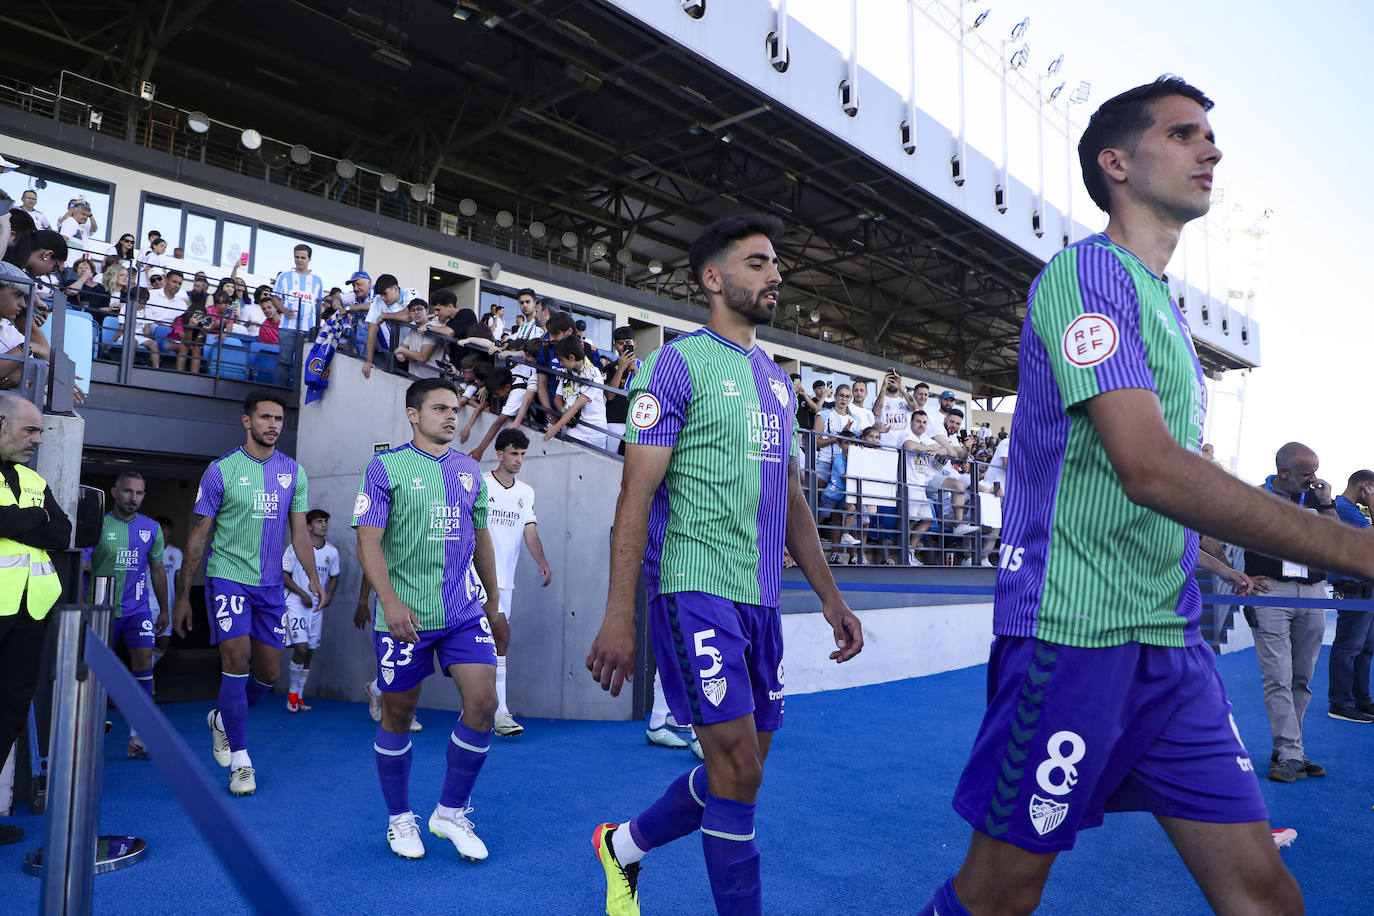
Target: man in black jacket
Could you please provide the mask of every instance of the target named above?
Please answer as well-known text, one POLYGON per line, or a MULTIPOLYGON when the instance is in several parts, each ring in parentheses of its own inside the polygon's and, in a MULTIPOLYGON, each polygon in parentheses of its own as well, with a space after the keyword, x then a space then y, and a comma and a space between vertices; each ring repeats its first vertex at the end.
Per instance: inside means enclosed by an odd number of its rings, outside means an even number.
MULTIPOLYGON (((21 565, 28 574, 18 588, 17 607, 5 614, 7 602, 0 600, 0 761, 6 758, 25 722, 36 684, 44 642, 46 615, 57 597, 52 588, 56 578, 45 552, 67 550, 73 526, 44 482, 41 498, 34 492, 41 479, 25 466, 40 443, 43 429, 43 415, 34 404, 15 395, 0 396, 0 485, 6 489, 0 496, 0 560, 1 572, 16 574, 21 565)), ((21 828, 0 823, 0 845, 18 842, 24 836, 21 828)))

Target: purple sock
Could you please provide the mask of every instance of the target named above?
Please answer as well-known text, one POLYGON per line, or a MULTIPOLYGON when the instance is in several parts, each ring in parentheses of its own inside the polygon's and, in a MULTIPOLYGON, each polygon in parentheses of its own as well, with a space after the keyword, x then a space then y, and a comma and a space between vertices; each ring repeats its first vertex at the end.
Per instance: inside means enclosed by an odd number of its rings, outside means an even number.
POLYGON ((246 688, 246 703, 247 707, 251 707, 255 705, 273 690, 273 685, 269 684, 264 684, 255 677, 249 679, 246 688))
POLYGON ((383 796, 390 816, 399 815, 411 810, 408 789, 412 758, 412 746, 408 732, 398 734, 387 731, 379 726, 374 741, 377 768, 383 796))
POLYGON ((466 807, 475 781, 486 759, 491 739, 491 732, 480 733, 468 728, 460 719, 451 735, 447 751, 448 765, 438 804, 454 808, 466 807))
POLYGON ((223 724, 231 751, 246 750, 246 716, 247 708, 246 689, 249 678, 248 674, 238 675, 222 673, 219 697, 219 708, 223 724))
POLYGON ((962 904, 953 890, 951 877, 937 891, 932 901, 919 911, 918 916, 960 916, 971 916, 962 904))
POLYGON ((630 830, 636 846, 645 851, 664 845, 700 829, 707 792, 707 781, 705 767, 699 765, 673 782, 664 794, 646 810, 630 821, 630 830))
POLYGON ((151 700, 153 696, 154 685, 152 668, 144 669, 131 670, 131 674, 151 700))
POLYGON ((762 916, 760 868, 760 857, 754 838, 754 818, 756 805, 717 797, 708 793, 701 821, 703 848, 709 881, 719 916, 762 916))

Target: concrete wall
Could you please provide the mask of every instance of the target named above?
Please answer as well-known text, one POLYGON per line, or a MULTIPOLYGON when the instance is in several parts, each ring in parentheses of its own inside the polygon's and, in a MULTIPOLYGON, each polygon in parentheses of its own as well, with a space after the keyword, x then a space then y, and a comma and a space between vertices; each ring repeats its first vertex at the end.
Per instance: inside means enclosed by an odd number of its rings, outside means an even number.
MULTIPOLYGON (((535 489, 540 535, 554 580, 543 588, 532 560, 522 551, 512 608, 512 638, 508 658, 508 699, 514 715, 593 719, 628 719, 632 715, 629 690, 614 699, 593 684, 583 661, 602 619, 607 588, 610 525, 622 466, 616 460, 558 441, 544 442, 527 428, 532 440, 521 478, 535 489)), ((313 662, 310 692, 327 697, 363 700, 363 683, 376 675, 376 661, 369 631, 357 631, 352 624, 361 578, 354 536, 349 524, 362 470, 378 445, 394 447, 410 440, 411 432, 403 411, 406 380, 375 371, 370 381, 362 378, 358 360, 340 355, 335 359, 326 398, 300 409, 297 458, 307 470, 311 505, 332 513, 330 540, 339 548, 343 571, 333 604, 325 611, 322 642, 313 662)), ((435 676, 426 681, 419 703, 426 707, 458 709, 458 693, 449 681, 435 676)), ((469 445, 479 442, 486 429, 485 417, 474 429, 469 445)), ((483 469, 495 466, 490 447, 483 469)))
POLYGON ((85 423, 81 417, 45 413, 42 440, 32 463, 33 469, 46 480, 55 498, 70 520, 75 521, 79 487, 81 483, 81 468, 85 423))

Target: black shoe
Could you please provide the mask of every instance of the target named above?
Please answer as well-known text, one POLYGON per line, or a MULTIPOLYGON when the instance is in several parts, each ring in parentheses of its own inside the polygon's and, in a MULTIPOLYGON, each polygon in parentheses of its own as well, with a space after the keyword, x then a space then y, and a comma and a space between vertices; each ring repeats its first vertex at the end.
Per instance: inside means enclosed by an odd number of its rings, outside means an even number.
POLYGON ((0 823, 0 846, 18 843, 24 837, 24 833, 23 829, 17 826, 0 823))
POLYGON ((1326 773, 1325 768, 1319 764, 1311 762, 1307 757, 1302 758, 1302 765, 1307 776, 1315 778, 1325 777, 1326 773))
POLYGON ((1374 722, 1374 716, 1354 706, 1342 706, 1330 705, 1327 717, 1350 722, 1367 724, 1374 722))
POLYGON ((1270 767, 1268 778, 1273 781, 1285 783, 1290 783, 1307 778, 1308 774, 1303 763, 1299 761, 1289 759, 1274 764, 1270 767))
POLYGON ((1374 716, 1374 702, 1367 702, 1357 702, 1356 707, 1362 712, 1374 716))

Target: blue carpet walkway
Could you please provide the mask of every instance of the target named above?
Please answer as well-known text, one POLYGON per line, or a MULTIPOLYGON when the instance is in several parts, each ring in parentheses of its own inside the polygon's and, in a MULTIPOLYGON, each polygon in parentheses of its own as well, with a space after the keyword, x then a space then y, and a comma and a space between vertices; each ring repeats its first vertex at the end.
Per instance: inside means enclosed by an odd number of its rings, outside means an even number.
MULTIPOLYGON (((362 705, 319 701, 310 714, 288 715, 281 696, 272 696, 250 714, 250 746, 258 772, 258 794, 235 802, 256 835, 321 914, 365 914, 412 910, 549 916, 601 913, 604 883, 587 838, 598 821, 626 819, 654 800, 667 783, 695 763, 690 754, 646 745, 642 724, 524 720, 528 731, 516 740, 497 739, 477 787, 473 820, 492 853, 486 864, 461 862, 448 842, 425 833, 427 857, 406 862, 389 853, 371 743, 375 728, 362 705)), ((788 699, 786 721, 768 762, 757 822, 768 914, 914 913, 960 862, 971 831, 950 807, 950 799, 981 715, 986 668, 980 667, 914 680, 788 699)), ((1374 728, 1327 719, 1324 649, 1307 724, 1308 756, 1328 767, 1331 775, 1284 786, 1260 779, 1274 824, 1297 828, 1299 841, 1281 853, 1301 884, 1312 915, 1374 912, 1374 875, 1364 867, 1374 832, 1374 728)), ((96 914, 227 914, 247 912, 241 896, 148 763, 123 759, 127 727, 120 720, 107 740, 102 832, 141 834, 151 846, 145 863, 94 879, 96 914)), ((1054 914, 1207 913, 1204 900, 1151 816, 1110 815, 1104 827, 1086 832, 1055 867, 1040 912, 1054 914)), ((649 854, 640 885, 645 914, 707 914, 712 911, 699 840, 690 838, 649 854)), ((1218 660, 1238 724, 1262 777, 1266 771, 1269 737, 1253 650, 1218 660)), ((437 799, 452 713, 421 710, 425 731, 416 736, 411 799, 423 822, 437 799)), ((23 854, 39 840, 0 849, 0 911, 34 913, 41 883, 19 869, 23 854)), ((213 766, 204 720, 207 702, 161 706, 225 787, 228 773, 213 766)), ((38 838, 43 819, 21 814, 12 820, 38 838)))

